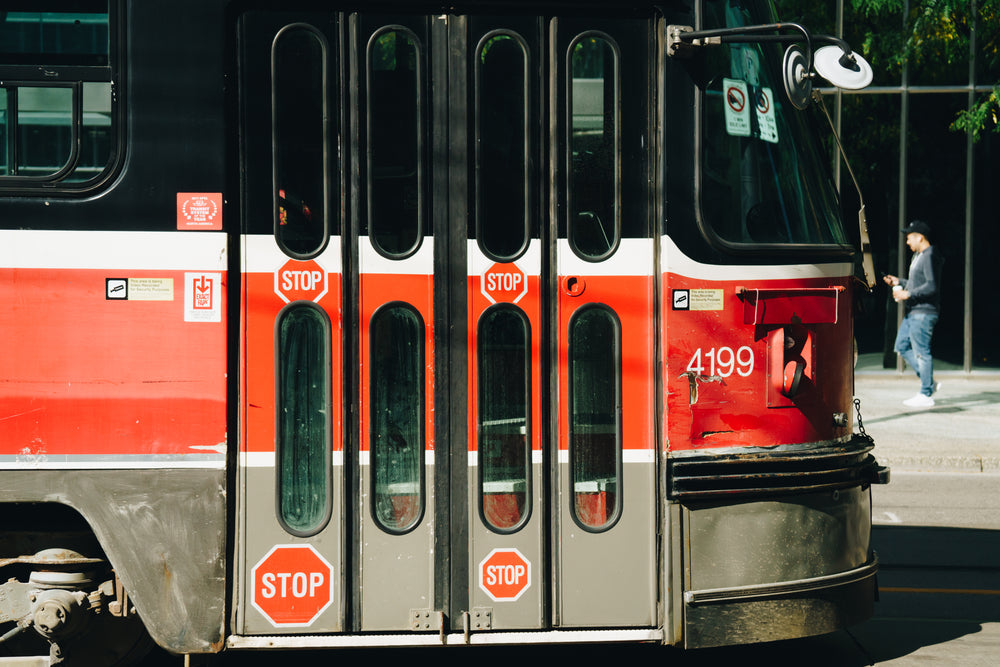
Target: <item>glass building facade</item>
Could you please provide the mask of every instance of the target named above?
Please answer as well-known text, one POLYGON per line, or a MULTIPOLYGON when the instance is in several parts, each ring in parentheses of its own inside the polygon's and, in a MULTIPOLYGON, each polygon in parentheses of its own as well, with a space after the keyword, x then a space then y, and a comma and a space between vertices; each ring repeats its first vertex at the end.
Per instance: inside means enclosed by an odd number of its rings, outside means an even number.
MULTIPOLYGON (((995 0, 957 1, 951 14, 933 13, 922 0, 903 0, 895 10, 870 11, 875 3, 852 0, 818 3, 795 0, 777 0, 779 20, 802 23, 814 33, 841 36, 870 62, 876 74, 872 86, 856 92, 820 87, 826 105, 833 117, 863 197, 877 273, 906 276, 910 257, 901 229, 911 220, 922 219, 932 226, 934 246, 945 255, 941 317, 934 334, 933 349, 936 370, 1000 371, 1000 341, 995 334, 1000 322, 994 301, 986 296, 996 277, 990 258, 1000 240, 1000 208, 997 203, 999 181, 995 167, 1000 161, 1000 134, 993 131, 997 120, 991 116, 978 138, 952 127, 959 114, 972 108, 1000 82, 1000 18, 995 0)), ((901 313, 881 280, 871 294, 862 298, 855 325, 859 351, 869 359, 881 357, 881 367, 903 369, 892 348, 901 313)), ((859 207, 859 196, 849 172, 835 156, 845 221, 851 230, 859 207)))

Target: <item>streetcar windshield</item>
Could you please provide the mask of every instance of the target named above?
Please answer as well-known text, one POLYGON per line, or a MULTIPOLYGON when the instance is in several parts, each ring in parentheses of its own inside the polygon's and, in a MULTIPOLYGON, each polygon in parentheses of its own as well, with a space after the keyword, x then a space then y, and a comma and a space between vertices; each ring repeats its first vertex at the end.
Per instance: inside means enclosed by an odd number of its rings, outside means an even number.
MULTIPOLYGON (((838 198, 830 175, 828 159, 812 126, 812 112, 796 110, 787 99, 781 77, 784 45, 766 42, 725 44, 702 50, 705 65, 701 122, 701 213, 704 225, 723 241, 734 244, 842 244, 848 242, 840 220, 838 198)), ((776 22, 769 2, 765 0, 705 0, 704 28, 728 28, 776 22)))

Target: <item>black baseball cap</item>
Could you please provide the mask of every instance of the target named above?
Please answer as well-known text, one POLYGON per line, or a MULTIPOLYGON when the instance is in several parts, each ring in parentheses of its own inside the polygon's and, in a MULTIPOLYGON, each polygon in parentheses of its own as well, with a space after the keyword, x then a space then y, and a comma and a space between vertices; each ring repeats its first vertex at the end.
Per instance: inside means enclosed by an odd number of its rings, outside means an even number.
POLYGON ((929 239, 931 232, 930 227, 927 223, 920 220, 914 220, 901 230, 901 234, 918 233, 929 239))

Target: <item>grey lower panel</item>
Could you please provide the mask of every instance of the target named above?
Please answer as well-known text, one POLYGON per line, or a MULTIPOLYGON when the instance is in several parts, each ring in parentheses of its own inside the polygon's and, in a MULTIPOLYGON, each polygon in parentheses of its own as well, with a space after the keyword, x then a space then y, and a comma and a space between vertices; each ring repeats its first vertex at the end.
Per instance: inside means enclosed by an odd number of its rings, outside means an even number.
POLYGON ((857 487, 733 502, 688 503, 681 510, 684 537, 683 570, 684 646, 693 648, 778 640, 826 633, 869 618, 873 610, 877 559, 870 555, 870 487, 857 487))
POLYGON ((872 615, 876 588, 877 560, 862 567, 838 577, 729 591, 691 592, 685 596, 691 600, 685 603, 685 623, 684 644, 687 649, 782 640, 826 633, 864 621, 872 615))
POLYGON ((96 470, 21 470, 0 472, 0 497, 5 502, 60 503, 74 508, 87 520, 155 642, 177 653, 217 652, 223 648, 226 574, 226 471, 218 469, 96 470))

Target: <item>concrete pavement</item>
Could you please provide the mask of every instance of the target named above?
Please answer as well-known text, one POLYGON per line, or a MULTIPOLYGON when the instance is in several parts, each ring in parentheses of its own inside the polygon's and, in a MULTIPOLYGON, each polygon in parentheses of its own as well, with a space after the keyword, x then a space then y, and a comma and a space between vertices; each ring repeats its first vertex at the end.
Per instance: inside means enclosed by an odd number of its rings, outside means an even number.
MULTIPOLYGON (((892 470, 966 472, 1000 472, 1000 372, 977 372, 966 374, 935 361, 935 379, 943 385, 934 397, 935 407, 918 409, 905 406, 901 402, 919 392, 919 381, 909 368, 903 373, 881 368, 881 355, 868 357, 864 355, 855 370, 855 398, 860 400, 861 422, 866 432, 873 437, 876 445, 873 453, 880 464, 889 466, 892 470)), ((855 431, 860 430, 855 416, 855 431)))

